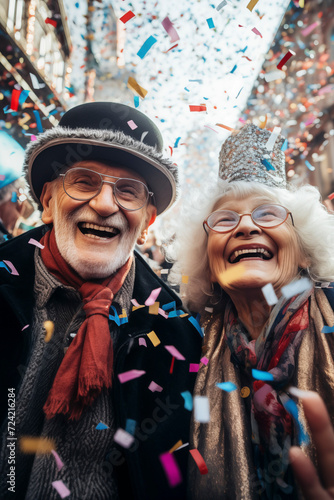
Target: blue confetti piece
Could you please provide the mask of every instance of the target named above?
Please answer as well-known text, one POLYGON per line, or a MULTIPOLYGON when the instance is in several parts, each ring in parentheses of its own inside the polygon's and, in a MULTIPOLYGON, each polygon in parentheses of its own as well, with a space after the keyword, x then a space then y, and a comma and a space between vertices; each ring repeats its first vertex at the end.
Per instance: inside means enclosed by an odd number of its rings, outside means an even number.
POLYGON ((198 322, 193 316, 189 316, 188 319, 190 321, 200 334, 202 338, 204 336, 201 328, 199 323, 198 322))
POLYGON ((281 152, 282 150, 283 152, 287 150, 288 148, 288 141, 289 140, 285 139, 283 144, 281 148, 281 152))
POLYGON ((19 97, 19 104, 22 105, 26 100, 28 96, 30 91, 28 90, 22 90, 22 91, 19 97))
POLYGON ((176 311, 171 311, 168 315, 168 319, 180 316, 180 315, 185 314, 183 310, 174 310, 176 311))
POLYGON ((120 320, 120 319, 114 306, 112 304, 110 309, 112 309, 115 315, 109 314, 109 320, 114 321, 119 327, 121 323, 120 320))
POLYGON ((207 18, 209 19, 206 19, 208 25, 210 29, 215 28, 215 26, 212 18, 207 18))
POLYGON ((182 137, 178 137, 175 142, 174 144, 174 148, 177 148, 180 140, 181 138, 182 137))
POLYGON ((37 110, 34 110, 33 112, 35 116, 37 127, 39 133, 43 133, 43 127, 42 125, 40 116, 37 110))
POLYGON ((243 86, 239 91, 236 97, 236 100, 238 98, 240 94, 243 89, 243 86))
POLYGON ((126 420, 125 431, 132 435, 136 434, 135 433, 137 422, 135 420, 131 419, 128 419, 126 420))
POLYGON ((96 426, 97 427, 94 429, 98 430, 104 430, 110 428, 107 425, 101 422, 96 426))
POLYGON ((236 52, 237 53, 241 52, 244 53, 245 53, 246 49, 247 51, 248 46, 247 46, 243 49, 241 49, 236 52))
POLYGON ((135 95, 134 98, 134 104, 136 108, 139 106, 139 96, 135 95))
POLYGON ((230 73, 233 74, 237 67, 237 65, 234 65, 234 66, 230 73))
POLYGON ((12 193, 11 202, 15 202, 13 203, 17 202, 17 194, 14 190, 12 193))
POLYGON ((261 158, 261 163, 266 167, 267 171, 271 170, 275 170, 275 169, 267 159, 263 158, 262 160, 261 158))
POLYGON ((306 159, 305 164, 310 171, 314 171, 315 169, 314 165, 313 167, 306 159))
POLYGON ((272 374, 268 372, 255 369, 252 369, 252 375, 254 379, 265 381, 273 381, 274 379, 273 375, 272 374))
POLYGON ((185 91, 190 92, 190 90, 185 87, 184 90, 187 90, 185 91))
POLYGON ((328 326, 324 326, 322 330, 321 329, 321 333, 334 333, 334 324, 332 327, 328 326))
POLYGON ((298 427, 298 441, 299 445, 301 445, 305 444, 305 445, 309 444, 310 440, 309 436, 305 430, 300 420, 298 407, 295 402, 291 399, 284 401, 282 397, 283 404, 288 413, 292 416, 294 420, 298 427))
POLYGON ((188 391, 184 391, 186 392, 182 392, 181 395, 184 399, 185 403, 184 404, 184 408, 190 411, 192 411, 193 407, 193 401, 191 393, 188 391))
POLYGON ((221 389, 227 392, 231 392, 237 389, 237 386, 233 383, 229 381, 228 382, 216 383, 216 386, 221 389))
POLYGON ((144 42, 144 43, 140 49, 137 54, 141 59, 143 59, 152 46, 157 42, 157 39, 155 37, 151 36, 144 42))
POLYGON ((79 2, 76 2, 75 5, 76 8, 79 8, 80 5, 79 2))
POLYGON ((1 261, 0 264, 0 268, 5 268, 11 275, 11 273, 8 267, 5 263, 1 261))
POLYGON ((176 310, 176 303, 177 302, 173 301, 167 304, 162 305, 162 309, 165 311, 170 310, 168 309, 172 309, 176 310))

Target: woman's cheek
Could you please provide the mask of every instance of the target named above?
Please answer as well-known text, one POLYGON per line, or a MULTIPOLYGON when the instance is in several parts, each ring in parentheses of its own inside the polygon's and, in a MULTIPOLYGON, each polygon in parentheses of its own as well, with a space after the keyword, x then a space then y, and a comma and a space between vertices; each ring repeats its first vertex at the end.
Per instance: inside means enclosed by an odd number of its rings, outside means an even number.
POLYGON ((299 253, 292 241, 291 244, 280 248, 278 252, 278 256, 277 261, 278 262, 277 269, 275 276, 274 282, 272 283, 275 290, 280 290, 284 286, 288 285, 298 274, 298 257, 299 253))

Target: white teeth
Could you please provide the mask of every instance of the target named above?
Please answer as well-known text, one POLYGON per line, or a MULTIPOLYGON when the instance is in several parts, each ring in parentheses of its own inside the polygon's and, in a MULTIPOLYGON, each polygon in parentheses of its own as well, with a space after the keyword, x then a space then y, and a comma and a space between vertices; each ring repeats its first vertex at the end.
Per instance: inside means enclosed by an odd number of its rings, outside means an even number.
POLYGON ((110 240, 110 238, 106 238, 91 234, 87 234, 89 233, 85 234, 86 237, 89 237, 94 239, 105 240, 110 240))
POLYGON ((93 229, 101 231, 105 231, 107 232, 114 233, 116 232, 115 228, 103 226, 101 226, 91 223, 84 222, 82 225, 83 228, 93 229))
POLYGON ((239 255, 253 253, 261 253, 265 256, 269 258, 271 257, 271 254, 265 249, 261 247, 257 248, 248 248, 237 250, 234 252, 232 254, 230 258, 231 263, 233 263, 239 255))

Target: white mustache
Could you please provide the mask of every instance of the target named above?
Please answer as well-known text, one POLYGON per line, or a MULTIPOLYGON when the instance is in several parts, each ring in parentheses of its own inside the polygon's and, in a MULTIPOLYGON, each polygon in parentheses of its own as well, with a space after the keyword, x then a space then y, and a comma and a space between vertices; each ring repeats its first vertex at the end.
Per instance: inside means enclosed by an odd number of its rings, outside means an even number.
POLYGON ((66 214, 66 220, 76 225, 81 222, 85 222, 107 227, 111 227, 117 229, 121 232, 125 232, 129 230, 129 225, 124 213, 118 212, 106 218, 99 217, 98 215, 94 216, 93 215, 90 210, 87 210, 87 207, 83 207, 72 214, 66 214))

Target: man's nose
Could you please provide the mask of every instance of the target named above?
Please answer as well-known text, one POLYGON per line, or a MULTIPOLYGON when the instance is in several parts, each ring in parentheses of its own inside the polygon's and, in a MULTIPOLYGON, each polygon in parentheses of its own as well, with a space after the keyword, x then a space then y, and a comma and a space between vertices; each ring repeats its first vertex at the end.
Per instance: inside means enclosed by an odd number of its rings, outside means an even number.
POLYGON ((89 201, 89 206, 101 216, 103 217, 107 217, 119 211, 119 207, 115 199, 113 191, 113 185, 104 183, 102 186, 101 190, 98 195, 97 195, 89 201))
POLYGON ((262 230, 259 226, 256 225, 251 217, 251 215, 245 214, 243 215, 242 215, 238 226, 237 227, 234 231, 236 238, 239 234, 240 236, 245 235, 259 234, 263 231, 262 230))

